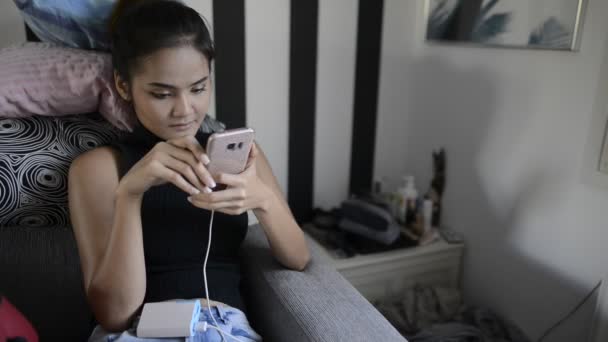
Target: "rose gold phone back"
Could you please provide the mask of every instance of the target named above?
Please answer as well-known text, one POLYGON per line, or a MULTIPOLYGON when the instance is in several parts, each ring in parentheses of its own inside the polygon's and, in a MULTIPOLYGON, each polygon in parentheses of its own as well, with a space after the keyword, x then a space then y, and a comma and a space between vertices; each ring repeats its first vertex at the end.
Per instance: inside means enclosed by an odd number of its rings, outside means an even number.
POLYGON ((252 129, 236 129, 227 131, 220 133, 215 133, 210 139, 208 145, 208 155, 211 161, 207 168, 212 175, 220 173, 239 174, 244 170, 247 162, 251 146, 254 139, 254 133, 252 129))

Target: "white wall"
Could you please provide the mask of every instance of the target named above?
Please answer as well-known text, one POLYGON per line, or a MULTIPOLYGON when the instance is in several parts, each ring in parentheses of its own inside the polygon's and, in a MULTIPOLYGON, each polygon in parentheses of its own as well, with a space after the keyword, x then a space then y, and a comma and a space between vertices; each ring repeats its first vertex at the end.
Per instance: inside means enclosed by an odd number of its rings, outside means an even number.
MULTIPOLYGON (((212 36, 213 36, 213 0, 184 0, 185 4, 191 7, 202 15, 212 36)), ((216 111, 215 92, 212 92, 212 94, 208 111, 208 115, 215 117, 216 115, 216 111)), ((211 77, 213 83, 215 79, 215 68, 212 68, 212 73, 211 77)))
POLYGON ((11 44, 25 41, 25 30, 23 21, 13 1, 3 0, 5 1, 0 1, 0 48, 4 47, 11 44))
MULTIPOLYGON (((246 102, 247 114, 246 112, 247 125, 256 131, 256 140, 263 149, 272 167, 279 184, 284 192, 287 190, 288 120, 289 78, 289 26, 290 12, 289 1, 281 0, 246 0, 245 4, 246 102)), ((213 28, 213 0, 185 0, 185 3, 201 13, 207 20, 211 29, 213 28)), ((215 101, 212 101, 209 111, 210 115, 215 116, 215 101)))
MULTIPOLYGON (((605 104, 595 105, 602 63, 606 50, 608 1, 589 0, 581 48, 579 53, 429 45, 423 42, 422 1, 386 0, 385 7, 377 150, 375 176, 396 176, 411 172, 418 177, 421 189, 426 191, 430 176, 432 148, 445 145, 448 155, 448 170, 444 222, 465 234, 467 243, 464 271, 465 297, 472 302, 493 308, 516 322, 534 339, 571 309, 606 272, 608 233, 608 187, 587 181, 588 163, 598 161, 584 157, 591 136, 598 137, 593 122, 605 123, 605 104)), ((546 341, 585 341, 590 324, 594 303, 590 303, 546 341)), ((601 144, 601 139, 593 138, 591 144, 601 144)))
POLYGON ((264 151, 273 169, 275 175, 284 193, 287 189, 288 145, 289 57, 290 17, 290 2, 283 0, 245 0, 246 62, 246 90, 247 126, 252 127, 256 132, 256 139, 264 151))
MULTIPOLYGON (((351 0, 320 0, 319 4, 316 106, 314 115, 316 120, 314 170, 314 205, 329 209, 339 204, 348 194, 352 121, 358 2, 351 0)), ((256 137, 266 154, 282 189, 286 192, 288 171, 289 77, 290 29, 290 2, 286 0, 246 0, 246 39, 247 125, 256 129, 256 137)))
POLYGON ((337 206, 348 196, 353 114, 357 22, 358 14, 358 2, 351 0, 320 0, 319 6, 316 105, 314 177, 314 205, 327 209, 337 206))

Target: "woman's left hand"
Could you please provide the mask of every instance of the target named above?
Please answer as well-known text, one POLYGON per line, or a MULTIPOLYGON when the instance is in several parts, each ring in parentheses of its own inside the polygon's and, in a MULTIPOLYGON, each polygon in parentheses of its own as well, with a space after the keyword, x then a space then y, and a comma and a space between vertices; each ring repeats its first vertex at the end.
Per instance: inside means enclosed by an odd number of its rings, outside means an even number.
POLYGON ((226 189, 209 193, 202 193, 188 197, 188 199, 194 206, 209 210, 213 210, 231 215, 239 215, 249 210, 258 209, 265 210, 270 198, 272 192, 269 188, 258 176, 256 169, 256 160, 258 153, 257 147, 253 143, 248 159, 245 170, 241 173, 237 175, 222 173, 213 177, 218 184, 223 184, 228 185, 226 189))

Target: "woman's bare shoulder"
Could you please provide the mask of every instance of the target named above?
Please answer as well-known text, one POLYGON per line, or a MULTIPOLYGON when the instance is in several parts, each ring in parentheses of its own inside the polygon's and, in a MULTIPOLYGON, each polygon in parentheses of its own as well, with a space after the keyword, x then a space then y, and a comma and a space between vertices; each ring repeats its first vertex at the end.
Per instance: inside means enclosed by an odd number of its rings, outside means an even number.
POLYGON ((116 162, 118 152, 116 149, 109 146, 101 146, 84 152, 79 155, 74 159, 73 163, 93 163, 93 164, 111 161, 116 162))
POLYGON ((83 153, 74 159, 70 167, 70 173, 69 178, 72 179, 76 178, 82 180, 89 180, 97 178, 101 178, 107 180, 118 180, 118 151, 112 147, 106 146, 98 147, 83 153))

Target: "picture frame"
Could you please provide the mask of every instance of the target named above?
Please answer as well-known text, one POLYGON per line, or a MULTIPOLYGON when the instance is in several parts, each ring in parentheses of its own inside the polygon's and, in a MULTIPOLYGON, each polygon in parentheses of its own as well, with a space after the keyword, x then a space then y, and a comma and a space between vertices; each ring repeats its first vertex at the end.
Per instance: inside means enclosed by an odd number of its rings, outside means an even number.
POLYGON ((541 49, 571 51, 578 51, 580 45, 584 15, 588 0, 425 0, 426 40, 431 43, 444 43, 507 48, 541 49))

